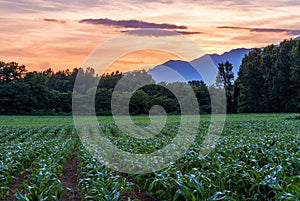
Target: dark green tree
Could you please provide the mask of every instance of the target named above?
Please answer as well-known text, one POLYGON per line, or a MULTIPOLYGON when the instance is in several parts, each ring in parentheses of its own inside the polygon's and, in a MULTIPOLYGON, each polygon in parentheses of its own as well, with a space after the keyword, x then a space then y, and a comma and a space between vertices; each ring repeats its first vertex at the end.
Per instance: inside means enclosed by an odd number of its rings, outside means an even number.
POLYGON ((112 89, 100 88, 96 90, 95 104, 96 114, 99 115, 111 115, 111 105, 112 89))
POLYGON ((261 103, 263 102, 263 98, 261 92, 263 88, 264 84, 263 72, 263 68, 261 65, 261 49, 256 48, 243 58, 238 74, 238 79, 236 80, 236 84, 239 92, 239 96, 237 104, 238 112, 262 112, 262 107, 261 103))
POLYGON ((260 110, 262 112, 270 112, 274 110, 274 103, 272 103, 274 77, 278 75, 277 74, 275 67, 274 69, 274 65, 277 59, 278 49, 278 47, 274 45, 270 45, 266 47, 263 50, 261 57, 262 76, 264 83, 260 90, 261 95, 260 110))
POLYGON ((210 113, 211 111, 210 95, 208 89, 206 85, 203 81, 195 80, 194 81, 190 81, 188 82, 193 89, 197 98, 199 105, 199 109, 200 113, 210 113))
POLYGON ((107 73, 101 76, 100 79, 98 87, 99 88, 114 89, 117 84, 122 77, 124 75, 118 71, 115 72, 113 72, 109 74, 110 73, 107 73))
POLYGON ((219 88, 224 88, 225 90, 227 102, 227 112, 231 113, 235 111, 234 101, 233 96, 233 88, 234 74, 232 71, 233 67, 231 63, 228 61, 227 60, 224 64, 223 62, 218 64, 218 74, 216 78, 216 86, 219 88))
POLYGON ((273 78, 272 97, 271 104, 275 106, 276 107, 272 110, 275 112, 281 112, 288 111, 289 104, 288 103, 290 100, 293 89, 291 79, 291 68, 292 66, 291 57, 290 57, 294 42, 293 40, 283 40, 285 41, 281 42, 279 47, 276 61, 274 65, 274 68, 276 72, 276 74, 273 78))
POLYGON ((136 115, 139 114, 148 114, 150 107, 150 98, 148 94, 147 94, 142 90, 137 90, 133 95, 130 100, 129 108, 130 114, 136 115))
POLYGON ((18 63, 14 62, 4 63, 6 62, 0 62, 0 83, 11 82, 11 81, 15 81, 19 79, 24 75, 26 71, 26 67, 23 65, 19 65, 18 63))
POLYGON ((245 56, 242 62, 235 85, 236 98, 238 103, 238 112, 298 112, 300 107, 299 102, 299 63, 300 59, 299 46, 299 41, 293 40, 284 40, 277 46, 271 45, 264 48, 263 50, 259 49, 255 49, 245 56))
POLYGON ((290 93, 291 98, 289 100, 287 104, 289 108, 289 111, 294 112, 300 112, 300 40, 297 40, 294 44, 294 45, 291 52, 291 73, 290 71, 291 77, 291 95, 290 93))

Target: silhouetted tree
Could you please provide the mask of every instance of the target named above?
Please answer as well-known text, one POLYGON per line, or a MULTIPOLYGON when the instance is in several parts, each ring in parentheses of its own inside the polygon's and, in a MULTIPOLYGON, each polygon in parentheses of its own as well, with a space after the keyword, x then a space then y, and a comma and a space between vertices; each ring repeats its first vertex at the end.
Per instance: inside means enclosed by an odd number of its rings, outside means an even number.
POLYGON ((18 80, 18 79, 22 78, 22 77, 26 71, 26 67, 23 65, 20 66, 18 63, 14 62, 4 63, 5 62, 0 62, 0 83, 4 83, 18 80))
POLYGON ((232 71, 233 67, 231 63, 227 61, 224 64, 223 62, 218 64, 218 74, 216 78, 216 85, 218 88, 222 88, 222 86, 225 90, 227 102, 227 112, 231 113, 234 112, 235 106, 234 108, 233 92, 233 88, 234 74, 232 71))

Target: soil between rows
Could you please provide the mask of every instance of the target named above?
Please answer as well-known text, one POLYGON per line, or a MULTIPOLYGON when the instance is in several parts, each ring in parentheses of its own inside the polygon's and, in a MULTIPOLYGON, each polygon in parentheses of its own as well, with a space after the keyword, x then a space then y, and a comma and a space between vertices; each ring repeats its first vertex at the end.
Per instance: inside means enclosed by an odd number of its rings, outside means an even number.
POLYGON ((65 192, 60 199, 62 201, 78 201, 83 200, 83 196, 81 191, 78 189, 79 175, 77 172, 77 169, 79 165, 79 161, 77 157, 76 150, 74 149, 64 165, 63 168, 62 176, 58 179, 60 179, 62 183, 62 187, 67 190, 65 192))
POLYGON ((15 194, 16 190, 19 190, 20 192, 21 186, 21 185, 27 178, 29 174, 30 176, 31 172, 27 171, 25 171, 21 173, 15 177, 15 182, 10 185, 9 189, 13 189, 10 192, 9 196, 6 198, 5 199, 1 198, 0 197, 0 201, 16 200, 15 194))
MULTIPOLYGON (((79 181, 80 177, 80 173, 78 173, 78 169, 80 161, 77 157, 76 147, 67 159, 65 164, 63 165, 62 174, 59 178, 62 183, 62 186, 65 191, 63 195, 61 196, 60 201, 79 201, 83 200, 83 194, 80 190, 78 186, 79 181)), ((129 197, 131 200, 136 199, 143 201, 157 201, 151 194, 144 190, 140 191, 134 185, 131 189, 127 190, 120 195, 119 201, 127 201, 129 197)), ((4 199, 0 197, 0 201, 5 201, 16 200, 15 193, 17 189, 20 191, 22 183, 30 176, 31 172, 25 171, 15 177, 15 181, 11 184, 10 189, 12 189, 8 197, 4 199)), ((117 173, 128 181, 134 183, 134 179, 128 175, 124 173, 117 173)))
MULTIPOLYGON (((145 190, 141 190, 140 192, 136 186, 133 186, 132 189, 127 190, 120 195, 119 200, 120 201, 128 201, 128 197, 129 198, 132 200, 137 199, 143 201, 159 201, 153 197, 150 193, 145 190)), ((117 174, 127 179, 125 180, 134 184, 134 178, 130 177, 128 174, 124 173, 119 173, 117 174)))

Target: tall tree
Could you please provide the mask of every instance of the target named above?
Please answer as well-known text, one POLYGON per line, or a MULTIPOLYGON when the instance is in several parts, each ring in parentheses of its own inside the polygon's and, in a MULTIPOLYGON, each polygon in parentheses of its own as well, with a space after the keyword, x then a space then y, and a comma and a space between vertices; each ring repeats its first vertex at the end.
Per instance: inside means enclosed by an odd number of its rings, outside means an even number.
POLYGON ((291 68, 292 66, 291 57, 290 57, 294 42, 293 40, 284 40, 284 41, 280 43, 279 50, 278 49, 277 59, 274 65, 274 68, 276 72, 276 77, 275 75, 273 79, 272 98, 272 104, 277 107, 273 109, 275 112, 279 112, 288 111, 288 107, 289 107, 287 103, 289 102, 293 89, 292 90, 291 73, 291 68))
POLYGON ((276 68, 275 70, 274 65, 277 59, 278 49, 278 47, 274 45, 270 45, 266 47, 265 47, 262 53, 261 58, 261 64, 263 73, 262 78, 264 82, 263 86, 260 91, 262 96, 261 103, 261 112, 270 112, 274 110, 275 105, 271 103, 273 90, 274 77, 277 75, 276 68))
POLYGON ((233 96, 233 89, 234 73, 232 72, 233 66, 229 61, 226 61, 224 64, 223 62, 218 64, 218 74, 216 78, 216 85, 218 88, 222 88, 222 86, 225 90, 227 102, 227 112, 231 113, 235 111, 233 96))
POLYGON ((262 88, 264 84, 263 73, 263 69, 261 65, 261 49, 256 48, 243 58, 238 74, 238 78, 236 81, 239 93, 239 96, 237 104, 238 112, 261 112, 262 108, 261 104, 263 99, 261 93, 262 88))
POLYGON ((243 60, 238 74, 238 78, 235 83, 235 87, 237 92, 238 106, 238 112, 298 112, 300 109, 299 99, 300 100, 299 94, 300 82, 299 84, 300 52, 299 41, 295 40, 284 40, 277 46, 271 45, 264 48, 263 50, 259 49, 255 49, 245 56, 243 60))
POLYGON ((288 105, 290 109, 290 111, 295 112, 300 112, 300 40, 297 40, 295 43, 291 52, 291 76, 291 94, 292 98, 289 99, 288 105))

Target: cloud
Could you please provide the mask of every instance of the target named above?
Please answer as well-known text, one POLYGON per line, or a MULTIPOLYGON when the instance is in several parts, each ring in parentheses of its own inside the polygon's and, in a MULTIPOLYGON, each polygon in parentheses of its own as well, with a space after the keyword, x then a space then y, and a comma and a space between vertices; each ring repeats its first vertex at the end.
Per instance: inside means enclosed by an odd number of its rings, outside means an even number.
POLYGON ((216 28, 221 29, 240 29, 238 30, 242 29, 246 30, 250 30, 250 28, 242 27, 226 26, 219 26, 216 28))
POLYGON ((152 36, 156 37, 173 36, 179 35, 181 34, 185 35, 200 34, 204 34, 201 32, 196 32, 190 31, 192 32, 186 31, 169 31, 165 30, 147 29, 143 29, 141 30, 130 30, 122 31, 120 32, 125 33, 129 35, 140 36, 152 36))
POLYGON ((272 33, 287 33, 291 35, 300 35, 300 29, 296 30, 298 29, 284 29, 268 28, 252 28, 242 27, 226 26, 220 26, 216 28, 223 29, 228 29, 245 30, 249 30, 251 32, 263 32, 267 33, 271 32, 272 33))
POLYGON ((187 29, 187 27, 182 25, 177 25, 165 23, 162 24, 158 23, 153 23, 136 20, 113 20, 105 18, 100 18, 102 19, 83 19, 78 22, 81 23, 98 25, 104 25, 117 27, 122 28, 149 28, 156 29, 154 28, 161 29, 187 29))
POLYGON ((184 35, 188 35, 199 34, 204 34, 204 32, 188 31, 175 31, 177 32, 184 35))
POLYGON ((63 24, 68 23, 64 20, 52 19, 46 18, 44 19, 43 20, 43 21, 50 22, 59 23, 63 24))
POLYGON ((34 13, 54 11, 58 12, 61 11, 68 9, 68 4, 64 2, 54 1, 38 0, 40 1, 24 0, 16 0, 12 1, 4 0, 5 1, 0 1, 0 5, 1 11, 7 12, 22 13, 30 13, 30 14, 34 13))
POLYGON ((121 32, 126 34, 127 35, 139 36, 144 37, 142 36, 153 37, 160 37, 173 36, 180 35, 177 32, 173 31, 160 30, 154 29, 143 29, 139 30, 139 29, 137 30, 131 30, 121 31, 121 32))

